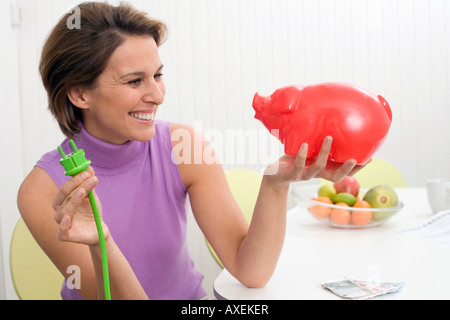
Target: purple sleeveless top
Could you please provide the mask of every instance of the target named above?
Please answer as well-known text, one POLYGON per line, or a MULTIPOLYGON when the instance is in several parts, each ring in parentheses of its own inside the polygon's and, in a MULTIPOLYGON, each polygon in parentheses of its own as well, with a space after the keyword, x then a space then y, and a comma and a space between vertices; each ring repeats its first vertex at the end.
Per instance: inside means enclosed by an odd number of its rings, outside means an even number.
MULTIPOLYGON (((103 218, 118 246, 130 264, 145 291, 150 299, 199 299, 207 295, 201 286, 203 277, 195 268, 188 252, 186 235, 187 227, 186 205, 187 193, 176 164, 172 161, 172 146, 169 123, 161 120, 155 122, 156 135, 148 142, 129 141, 122 145, 115 145, 98 140, 83 129, 74 139, 77 148, 84 150, 98 178, 99 182, 95 190, 101 202, 103 218)), ((59 187, 71 177, 65 177, 63 168, 59 162, 61 156, 56 149, 44 155, 36 165, 44 169, 59 187)), ((62 299, 82 299, 75 289, 69 289, 65 280, 61 291, 62 299)), ((60 144, 66 154, 74 152, 67 138, 60 144)))

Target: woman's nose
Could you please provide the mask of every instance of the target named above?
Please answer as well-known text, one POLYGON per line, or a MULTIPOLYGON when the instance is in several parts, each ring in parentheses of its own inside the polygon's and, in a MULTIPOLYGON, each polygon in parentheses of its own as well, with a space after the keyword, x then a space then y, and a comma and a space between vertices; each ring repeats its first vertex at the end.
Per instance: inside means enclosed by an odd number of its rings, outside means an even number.
POLYGON ((152 81, 151 82, 146 90, 146 92, 142 100, 147 103, 153 103, 157 105, 161 105, 163 103, 165 94, 165 90, 164 83, 160 82, 152 81))

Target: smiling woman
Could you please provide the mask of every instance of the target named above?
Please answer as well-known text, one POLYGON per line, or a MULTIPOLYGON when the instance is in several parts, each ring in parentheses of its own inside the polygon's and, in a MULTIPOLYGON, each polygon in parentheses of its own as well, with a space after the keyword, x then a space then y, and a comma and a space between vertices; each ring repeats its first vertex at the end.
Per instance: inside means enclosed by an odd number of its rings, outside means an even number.
POLYGON ((51 33, 44 46, 40 67, 41 77, 48 95, 49 108, 67 137, 61 144, 62 155, 71 152, 70 137, 92 163, 87 170, 73 177, 65 177, 59 162, 61 152, 55 149, 43 155, 21 185, 18 196, 18 207, 23 218, 36 240, 64 276, 69 265, 79 266, 82 284, 74 290, 64 282, 61 292, 64 299, 103 298, 102 262, 96 226, 89 199, 95 200, 102 225, 107 252, 111 297, 115 299, 200 299, 206 294, 202 286, 203 277, 195 267, 187 247, 187 202, 188 198, 196 222, 225 267, 243 284, 250 287, 263 287, 274 271, 284 240, 287 198, 290 182, 318 177, 337 181, 355 169, 355 161, 350 159, 337 169, 326 167, 333 139, 325 139, 315 162, 306 163, 307 144, 294 156, 288 154, 268 167, 262 180, 251 223, 247 222, 228 185, 222 166, 209 142, 191 126, 155 119, 156 112, 164 100, 165 88, 158 48, 164 38, 165 25, 126 4, 112 6, 105 2, 80 3, 80 28, 67 28, 66 21, 70 13, 63 16, 51 33), (184 150, 175 153, 174 132, 185 132, 184 150), (189 155, 190 161, 178 161, 177 157, 189 155), (202 152, 195 153, 197 146, 202 152))
MULTIPOLYGON (((162 22, 149 18, 146 13, 139 11, 128 5, 122 5, 118 7, 114 7, 98 2, 79 4, 81 29, 67 29, 67 21, 71 16, 72 12, 65 14, 51 32, 43 48, 39 69, 43 83, 48 95, 49 109, 57 120, 62 131, 66 136, 71 137, 80 131, 81 110, 74 105, 68 96, 69 90, 75 88, 91 89, 97 86, 99 77, 107 67, 110 57, 121 44, 127 40, 127 35, 141 36, 153 39, 157 47, 164 42, 166 35, 166 27, 162 22), (103 19, 97 19, 101 11, 103 19)), ((136 72, 135 69, 127 72, 136 72)))

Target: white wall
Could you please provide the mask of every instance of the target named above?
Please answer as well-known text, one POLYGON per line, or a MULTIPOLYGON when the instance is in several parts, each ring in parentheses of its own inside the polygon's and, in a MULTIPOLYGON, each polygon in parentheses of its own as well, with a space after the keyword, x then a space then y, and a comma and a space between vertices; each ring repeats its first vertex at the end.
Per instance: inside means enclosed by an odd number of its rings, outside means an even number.
MULTIPOLYGON (((450 176, 450 2, 445 0, 136 0, 130 2, 155 17, 164 20, 169 25, 169 39, 161 48, 167 91, 165 103, 160 109, 159 117, 194 125, 209 133, 223 157, 230 152, 237 153, 236 146, 228 150, 222 138, 243 136, 251 130, 262 130, 259 154, 267 159, 265 147, 276 148, 275 156, 281 150, 267 135, 259 122, 253 118, 251 104, 254 92, 270 93, 278 87, 289 84, 307 84, 328 81, 352 82, 383 96, 390 102, 394 117, 389 137, 376 156, 391 162, 401 170, 410 186, 423 186, 426 178, 450 176)), ((9 241, 14 223, 18 216, 15 205, 15 194, 20 182, 42 153, 54 148, 63 137, 46 109, 46 99, 37 71, 40 50, 46 35, 60 16, 77 2, 70 0, 10 0, 2 2, 0 13, 1 32, 4 45, 1 54, 2 76, 0 80, 2 96, 0 111, 1 125, 1 185, 0 220, 5 289, 0 294, 10 298, 15 297, 9 277, 8 260, 9 241), (11 28, 10 3, 16 2, 22 10, 21 25, 11 28)), ((204 250, 201 237, 195 235, 192 247, 193 253, 210 280, 218 272, 204 250)), ((254 165, 247 154, 242 161, 237 154, 225 163, 226 167, 254 165)), ((266 160, 256 164, 262 166, 266 160)))
POLYGON ((8 264, 9 260, 9 240, 11 237, 14 225, 18 217, 16 206, 16 196, 18 188, 23 178, 23 157, 22 150, 23 144, 21 126, 20 85, 18 73, 18 62, 17 58, 18 48, 18 41, 17 30, 12 25, 16 20, 11 18, 10 1, 3 1, 0 13, 0 32, 3 44, 0 53, 0 66, 1 70, 0 83, 0 151, 0 255, 0 299, 15 297, 13 289, 11 284, 8 264))

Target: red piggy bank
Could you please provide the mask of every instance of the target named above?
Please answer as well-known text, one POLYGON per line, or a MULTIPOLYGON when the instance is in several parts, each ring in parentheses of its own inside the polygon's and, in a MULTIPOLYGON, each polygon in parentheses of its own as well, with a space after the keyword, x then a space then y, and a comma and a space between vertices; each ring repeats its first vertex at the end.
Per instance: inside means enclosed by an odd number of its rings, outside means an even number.
POLYGON ((340 83, 324 83, 308 86, 288 86, 278 89, 270 97, 265 97, 255 94, 253 101, 253 107, 256 113, 255 118, 259 119, 269 131, 279 139, 284 145, 286 154, 296 155, 303 142, 308 143, 308 159, 315 159, 318 155, 323 141, 326 136, 333 136, 333 142, 328 160, 342 163, 349 159, 355 159, 358 164, 366 164, 371 157, 381 146, 385 140, 392 121, 392 113, 389 105, 383 97, 372 94, 363 89, 353 85, 340 83))

